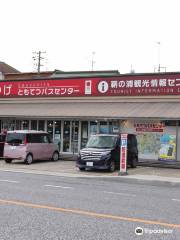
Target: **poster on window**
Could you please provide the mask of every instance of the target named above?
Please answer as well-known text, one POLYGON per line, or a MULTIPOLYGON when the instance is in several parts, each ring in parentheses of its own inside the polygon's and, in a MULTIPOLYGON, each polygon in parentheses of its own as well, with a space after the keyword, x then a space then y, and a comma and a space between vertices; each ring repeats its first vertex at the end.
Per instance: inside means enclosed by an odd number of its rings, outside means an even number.
POLYGON ((175 161, 176 159, 176 137, 175 135, 165 134, 161 136, 160 140, 161 146, 160 144, 159 156, 159 160, 164 161, 175 161))

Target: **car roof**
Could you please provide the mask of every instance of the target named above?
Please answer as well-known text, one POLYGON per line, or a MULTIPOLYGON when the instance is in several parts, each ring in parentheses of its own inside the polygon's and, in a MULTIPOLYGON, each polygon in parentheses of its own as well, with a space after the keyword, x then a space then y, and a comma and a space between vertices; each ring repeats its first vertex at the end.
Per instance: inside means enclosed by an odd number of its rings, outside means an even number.
POLYGON ((48 133, 44 131, 30 130, 15 130, 13 131, 7 131, 8 135, 10 133, 14 133, 27 134, 33 134, 38 133, 36 134, 45 133, 47 134, 48 133))
MULTIPOLYGON (((94 134, 90 136, 113 136, 120 137, 121 135, 121 133, 117 134, 94 134)), ((136 134, 128 133, 126 134, 129 136, 136 136, 136 134)), ((122 134, 124 134, 123 132, 122 134)))
POLYGON ((90 135, 93 136, 120 136, 117 134, 92 134, 94 135, 90 135))

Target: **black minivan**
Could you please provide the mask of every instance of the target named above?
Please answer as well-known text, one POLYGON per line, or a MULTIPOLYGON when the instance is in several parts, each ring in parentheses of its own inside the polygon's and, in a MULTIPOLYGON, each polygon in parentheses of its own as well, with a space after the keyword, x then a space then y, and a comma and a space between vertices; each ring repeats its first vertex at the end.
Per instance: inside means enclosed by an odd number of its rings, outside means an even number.
MULTIPOLYGON (((99 169, 108 170, 112 172, 116 169, 119 169, 120 163, 120 143, 121 139, 120 135, 108 134, 98 134, 96 135, 92 135, 87 143, 86 147, 81 150, 80 151, 79 155, 76 162, 76 166, 81 170, 90 169, 99 169)), ((136 135, 132 134, 128 134, 127 141, 127 164, 134 168, 136 167, 138 160, 138 152, 136 135)))

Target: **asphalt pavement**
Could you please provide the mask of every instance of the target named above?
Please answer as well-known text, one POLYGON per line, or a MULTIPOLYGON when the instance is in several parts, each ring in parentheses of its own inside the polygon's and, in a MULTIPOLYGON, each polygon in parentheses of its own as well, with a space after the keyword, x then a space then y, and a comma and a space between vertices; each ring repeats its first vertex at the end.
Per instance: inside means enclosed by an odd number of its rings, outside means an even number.
POLYGON ((114 181, 105 181, 101 178, 97 179, 93 178, 62 176, 22 172, 4 171, 0 171, 0 239, 5 240, 69 240, 94 240, 98 239, 105 240, 118 240, 145 239, 157 240, 161 239, 174 240, 180 238, 180 196, 179 187, 173 186, 152 186, 144 184, 118 182, 114 181), (140 237, 135 231, 138 227, 138 234, 142 234, 140 237))

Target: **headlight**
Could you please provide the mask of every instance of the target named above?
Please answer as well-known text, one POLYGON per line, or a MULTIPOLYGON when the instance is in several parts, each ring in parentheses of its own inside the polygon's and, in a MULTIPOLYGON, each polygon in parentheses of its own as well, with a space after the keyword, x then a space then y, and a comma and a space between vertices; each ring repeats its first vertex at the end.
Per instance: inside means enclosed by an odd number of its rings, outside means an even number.
POLYGON ((105 152, 103 152, 101 156, 101 160, 109 159, 111 156, 111 152, 109 151, 105 152))
POLYGON ((107 152, 103 152, 102 155, 103 156, 109 155, 111 152, 109 151, 105 151, 107 152))

